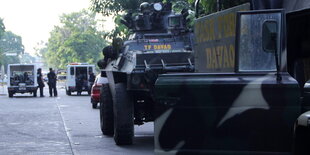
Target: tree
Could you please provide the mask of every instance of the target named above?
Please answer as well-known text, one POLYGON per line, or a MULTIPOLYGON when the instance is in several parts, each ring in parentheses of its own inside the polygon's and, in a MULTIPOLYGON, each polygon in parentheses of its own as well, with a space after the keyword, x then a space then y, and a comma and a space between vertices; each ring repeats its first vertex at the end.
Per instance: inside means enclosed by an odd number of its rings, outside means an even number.
MULTIPOLYGON (((105 16, 116 15, 121 13, 124 12, 130 11, 137 12, 138 9, 140 4, 146 0, 91 0, 91 9, 96 12, 98 13, 102 13, 105 16)), ((153 0, 153 2, 155 1, 159 1, 157 0, 153 0)))
POLYGON ((36 51, 40 51, 39 54, 42 54, 45 61, 50 67, 59 68, 64 68, 68 63, 75 62, 87 62, 91 64, 95 64, 100 59, 102 59, 101 49, 106 46, 106 42, 103 37, 104 32, 100 31, 96 29, 97 23, 95 19, 95 14, 90 12, 86 10, 81 11, 68 14, 63 14, 60 18, 61 26, 55 26, 50 35, 47 45, 46 49, 42 48, 36 51))
MULTIPOLYGON (((202 8, 201 13, 202 14, 210 14, 215 12, 219 10, 217 9, 222 10, 227 9, 235 6, 249 2, 251 2, 251 0, 200 0, 200 4, 202 8)), ((193 5, 194 4, 196 0, 188 0, 189 3, 193 5)))
POLYGON ((26 63, 26 64, 30 63, 34 63, 35 62, 35 58, 28 53, 27 53, 20 55, 20 63, 26 63))
MULTIPOLYGON (((3 24, 3 20, 4 19, 0 18, 0 39, 1 41, 3 34, 4 36, 5 29, 4 22, 3 24)), ((3 50, 0 45, 0 67, 3 63, 3 54, 2 56, 3 52, 3 50)))
POLYGON ((2 37, 0 40, 0 48, 2 52, 1 53, 2 57, 0 57, 1 58, 0 61, 2 65, 7 66, 7 64, 18 63, 20 62, 19 56, 23 54, 24 52, 24 47, 22 43, 22 38, 19 36, 10 31, 5 31, 7 32, 4 32, 2 37), (5 56, 4 53, 15 53, 18 55, 16 56, 5 56))
MULTIPOLYGON (((100 13, 105 16, 114 16, 115 27, 116 28, 105 36, 111 39, 115 37, 119 37, 126 38, 130 33, 130 32, 127 28, 127 27, 120 23, 121 16, 129 12, 136 13, 139 11, 139 7, 141 3, 146 2, 146 0, 91 0, 91 10, 92 10, 97 13, 100 13)), ((151 3, 160 2, 172 2, 174 10, 177 11, 181 11, 181 8, 187 7, 189 6, 187 2, 187 0, 163 0, 165 1, 159 0, 148 0, 147 2, 151 3)))
POLYGON ((0 46, 4 52, 18 53, 16 54, 18 55, 23 54, 24 52, 24 47, 22 43, 22 38, 19 36, 10 31, 6 31, 3 36, 1 40, 0 41, 0 46))
POLYGON ((0 39, 1 39, 5 31, 5 27, 3 21, 2 17, 1 19, 0 17, 0 39))

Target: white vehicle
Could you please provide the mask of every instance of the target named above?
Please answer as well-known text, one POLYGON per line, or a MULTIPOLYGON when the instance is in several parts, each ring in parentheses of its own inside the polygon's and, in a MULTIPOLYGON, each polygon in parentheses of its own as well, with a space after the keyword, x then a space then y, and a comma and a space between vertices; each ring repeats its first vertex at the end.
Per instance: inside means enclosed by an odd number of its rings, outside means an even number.
POLYGON ((72 92, 77 92, 77 95, 81 95, 82 91, 86 91, 90 95, 91 86, 89 82, 88 83, 89 76, 89 72, 93 72, 96 76, 95 71, 95 65, 91 65, 86 63, 70 63, 67 67, 67 73, 65 86, 66 88, 66 93, 67 95, 71 95, 72 92))
POLYGON ((34 64, 10 64, 9 63, 7 72, 8 71, 7 76, 8 74, 8 80, 7 85, 9 97, 14 97, 12 96, 16 93, 28 93, 33 94, 34 98, 35 96, 36 98, 38 85, 37 82, 37 66, 34 64))

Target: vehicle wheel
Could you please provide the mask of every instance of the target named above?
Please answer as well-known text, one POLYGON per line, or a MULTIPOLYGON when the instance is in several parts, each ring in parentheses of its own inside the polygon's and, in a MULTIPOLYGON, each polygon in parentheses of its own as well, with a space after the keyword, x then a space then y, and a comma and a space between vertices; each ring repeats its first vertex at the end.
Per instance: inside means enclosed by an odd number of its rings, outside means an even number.
POLYGON ((101 87, 100 94, 100 122, 101 130, 104 135, 108 135, 112 136, 114 133, 114 124, 113 105, 112 96, 108 85, 104 85, 101 87))
POLYGON ((95 109, 97 108, 97 103, 95 102, 92 103, 92 108, 95 109))
POLYGON ((13 96, 13 92, 7 92, 9 93, 9 97, 12 98, 13 96))
POLYGON ((308 147, 309 145, 309 140, 308 140, 310 136, 309 131, 310 131, 309 127, 301 126, 298 125, 295 129, 294 133, 293 154, 296 155, 309 155, 310 151, 308 147))
POLYGON ((71 96, 71 91, 67 90, 66 91, 66 95, 71 96))
POLYGON ((34 91, 33 93, 33 97, 37 97, 37 91, 34 91))
POLYGON ((134 109, 132 100, 130 100, 129 95, 126 89, 126 84, 124 83, 117 83, 115 86, 115 95, 113 99, 114 103, 113 107, 114 113, 114 139, 116 144, 119 145, 129 145, 133 143, 134 131, 134 109))
POLYGON ((97 108, 97 102, 93 101, 92 97, 90 100, 90 101, 94 110, 95 109, 97 108))

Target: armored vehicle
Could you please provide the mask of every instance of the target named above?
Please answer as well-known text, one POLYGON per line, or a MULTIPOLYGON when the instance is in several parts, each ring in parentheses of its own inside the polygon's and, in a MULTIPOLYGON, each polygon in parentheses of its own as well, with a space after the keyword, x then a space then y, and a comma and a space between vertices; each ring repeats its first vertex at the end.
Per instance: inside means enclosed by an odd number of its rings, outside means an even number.
POLYGON ((108 84, 102 86, 101 90, 100 109, 101 128, 104 135, 114 135, 114 139, 117 145, 132 144, 134 133, 134 124, 141 125, 145 122, 149 122, 154 120, 154 84, 159 74, 174 72, 194 72, 194 65, 192 47, 192 34, 186 26, 186 17, 188 14, 186 10, 182 10, 182 14, 173 13, 170 3, 154 3, 150 4, 145 2, 140 5, 140 12, 136 15, 129 13, 125 16, 122 22, 134 32, 127 41, 123 42, 119 39, 114 39, 112 45, 103 49, 104 59, 97 64, 103 68, 101 75, 108 77, 108 84))
POLYGON ((189 73, 160 75, 155 84, 156 103, 155 128, 155 154, 265 154, 310 154, 309 144, 310 122, 309 101, 309 86, 306 82, 309 78, 309 51, 310 32, 308 27, 310 14, 310 9, 301 7, 310 6, 309 1, 268 1, 261 1, 263 5, 254 6, 252 2, 249 8, 265 10, 239 11, 245 10, 244 5, 199 18, 195 22, 195 63, 196 73, 189 73), (231 44, 230 37, 234 38, 235 44, 231 44), (279 10, 269 8, 284 8, 279 10), (205 32, 209 34, 200 34, 205 32))
POLYGON ((38 83, 37 85, 37 66, 34 64, 9 64, 8 67, 8 88, 7 86, 9 97, 13 97, 14 94, 19 93, 23 93, 21 94, 28 93, 32 93, 35 98, 37 94, 38 83))

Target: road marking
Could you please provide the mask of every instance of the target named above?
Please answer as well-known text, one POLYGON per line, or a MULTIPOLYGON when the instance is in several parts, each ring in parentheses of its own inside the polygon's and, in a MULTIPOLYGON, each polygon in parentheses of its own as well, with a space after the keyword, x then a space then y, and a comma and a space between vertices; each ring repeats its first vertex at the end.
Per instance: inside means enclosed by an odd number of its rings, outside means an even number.
MULTIPOLYGON (((69 142, 70 148, 73 155, 77 155, 78 154, 76 150, 73 148, 72 144, 73 140, 71 138, 70 132, 68 132, 72 130, 71 129, 67 127, 66 122, 65 124, 64 118, 60 109, 60 106, 58 100, 61 98, 59 97, 55 100, 56 102, 56 104, 60 115, 64 126, 65 132, 66 130, 66 135, 69 142)), ((76 145, 75 143, 74 145, 76 145)))

